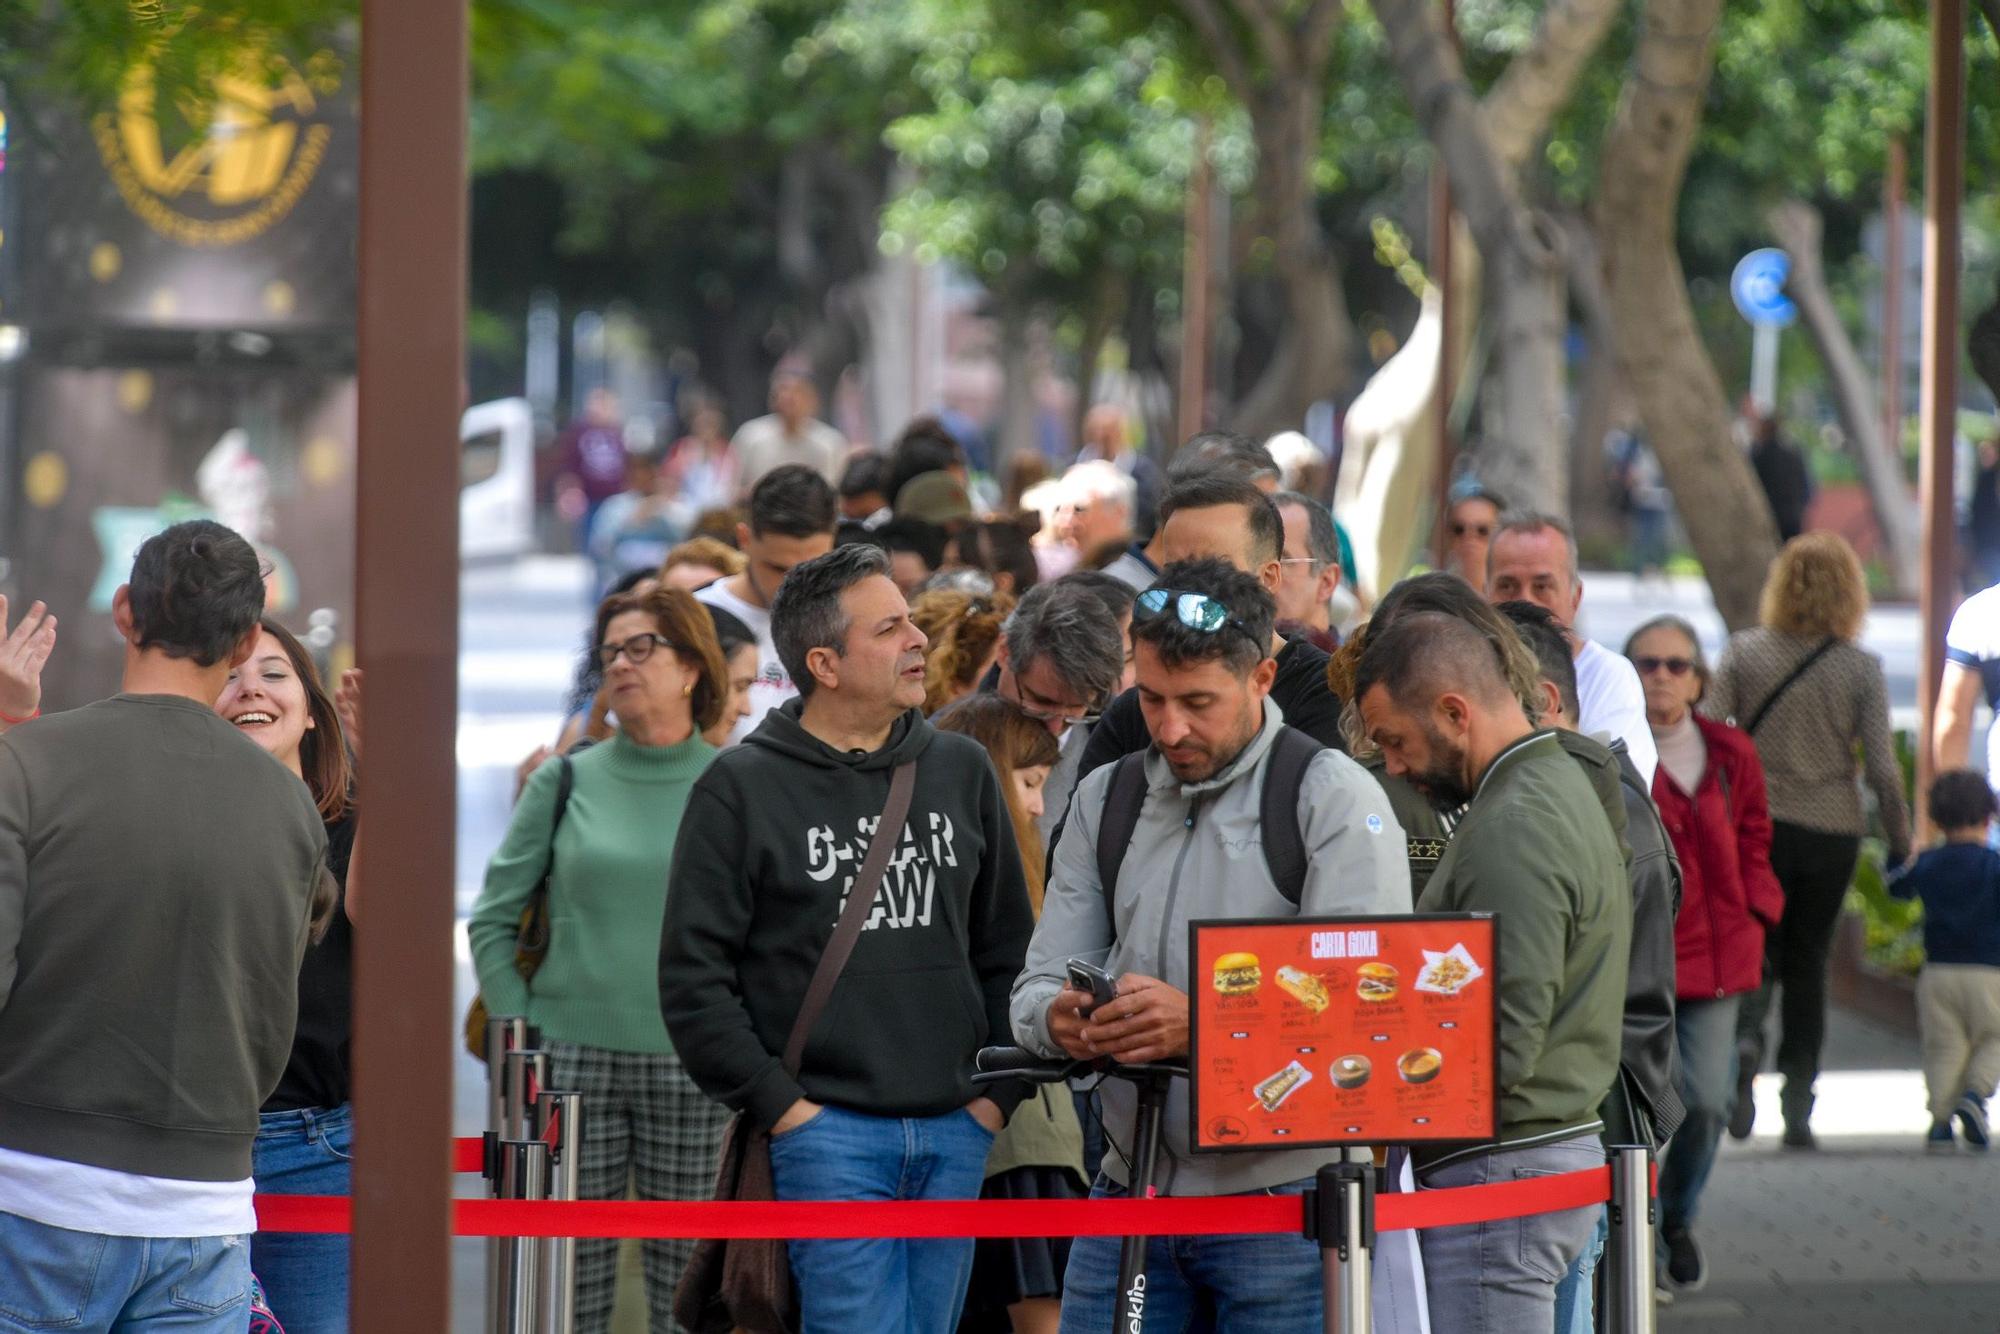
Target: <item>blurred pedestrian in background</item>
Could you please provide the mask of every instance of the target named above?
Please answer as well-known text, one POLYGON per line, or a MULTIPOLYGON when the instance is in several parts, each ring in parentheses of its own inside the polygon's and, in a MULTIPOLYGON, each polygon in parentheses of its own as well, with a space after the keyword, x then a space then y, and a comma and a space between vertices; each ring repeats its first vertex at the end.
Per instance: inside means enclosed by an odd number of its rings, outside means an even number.
POLYGON ((1480 589, 1486 586, 1489 547, 1506 505, 1500 496, 1484 488, 1475 479, 1462 479, 1452 487, 1452 499, 1446 515, 1447 543, 1445 548, 1444 569, 1480 589))
POLYGON ((1280 633, 1298 634, 1329 655, 1339 647, 1339 638, 1333 629, 1331 603, 1342 582, 1339 542, 1332 514, 1322 503, 1298 492, 1284 491, 1274 497, 1285 528, 1279 585, 1276 591, 1280 633))
POLYGON ((1812 495, 1812 478, 1804 453, 1784 434, 1778 413, 1770 410, 1755 420, 1749 458, 1775 520, 1781 542, 1787 542, 1804 532, 1806 514, 1812 495))
POLYGON ((1668 1276, 1686 1290, 1700 1289, 1707 1277, 1705 1258, 1691 1231, 1732 1103, 1737 1064, 1737 1022, 1743 998, 1761 986, 1766 934, 1779 924, 1785 896, 1771 868, 1772 827, 1763 768, 1750 737, 1737 728, 1694 712, 1707 687, 1710 672, 1693 627, 1677 616, 1659 616, 1636 629, 1624 649, 1640 675, 1660 759, 1651 790, 1682 867, 1683 897, 1675 928, 1676 1021, 1685 1119, 1668 1145, 1658 1181, 1668 1276))
MULTIPOLYGON (((672 895, 702 893, 702 885, 672 883, 670 865, 689 791, 716 752, 700 734, 718 722, 730 691, 725 663, 707 611, 683 590, 657 589, 644 597, 614 596, 598 607, 598 656, 620 729, 607 741, 543 764, 527 782, 469 921, 468 934, 481 991, 491 1013, 526 1015, 550 1053, 550 1086, 582 1092, 586 1108, 578 1195, 584 1199, 622 1199, 631 1181, 643 1200, 707 1199, 725 1113, 693 1086, 669 1040, 659 1007, 659 943, 665 906, 672 895), (520 917, 546 874, 550 944, 539 969, 525 982, 514 966, 520 917)), ((585 1334, 605 1330, 613 1303, 617 1245, 612 1239, 580 1239, 577 1250, 576 1327, 585 1334)), ((664 1322, 693 1242, 650 1238, 644 1244, 647 1302, 664 1322)))
POLYGON ((768 474, 781 466, 797 464, 810 468, 831 486, 840 479, 848 444, 838 430, 815 418, 820 398, 810 374, 794 365, 781 364, 770 380, 770 413, 742 424, 731 442, 737 462, 739 494, 747 494, 768 474))
POLYGON ((1028 536, 1017 522, 1003 519, 975 523, 958 530, 947 553, 947 564, 981 571, 988 575, 994 590, 1019 599, 1039 582, 1039 571, 1028 536))
POLYGON ((725 577, 742 573, 747 564, 745 556, 735 548, 712 537, 698 536, 678 544, 667 553, 658 573, 659 582, 665 586, 694 591, 725 577))
POLYGON ((728 694, 715 721, 703 729, 703 738, 718 749, 727 744, 728 735, 750 712, 749 695, 758 671, 759 649, 757 637, 741 619, 719 607, 705 606, 712 620, 728 678, 728 694))
POLYGON ((673 444, 665 460, 664 479, 667 492, 673 497, 674 516, 679 527, 686 531, 702 511, 731 506, 742 492, 739 461, 731 446, 723 411, 715 401, 703 397, 690 414, 691 431, 673 444))
POLYGON ((1075 463, 1098 461, 1110 464, 1133 482, 1133 498, 1129 515, 1134 537, 1142 541, 1150 537, 1159 502, 1164 490, 1164 473, 1157 462, 1131 445, 1129 416, 1123 407, 1112 403, 1099 403, 1091 408, 1084 418, 1082 429, 1083 443, 1076 456, 1075 463))
POLYGON ((1133 542, 1137 492, 1135 480, 1108 461, 1079 462, 1064 473, 1056 513, 1056 537, 1075 552, 1077 567, 1099 569, 1117 558, 1133 542))
POLYGON ((598 508, 626 485, 626 448, 618 398, 610 389, 600 386, 587 393, 584 413, 570 424, 557 439, 554 490, 558 513, 573 525, 577 550, 586 550, 598 508))
POLYGON ((1910 820, 1890 730, 1886 683, 1879 658, 1857 646, 1869 605, 1864 576, 1854 550, 1836 534, 1821 532, 1794 538, 1781 550, 1763 586, 1759 626, 1732 635, 1721 655, 1701 712, 1712 718, 1734 721, 1754 741, 1766 775, 1773 826, 1770 861, 1786 898, 1782 918, 1768 937, 1765 985, 1743 1003, 1738 1025, 1739 1065, 1730 1134, 1747 1139, 1755 1118, 1750 1083, 1764 1056, 1764 1027, 1774 986, 1781 994, 1776 1068, 1783 1076, 1784 1145, 1795 1148, 1815 1148, 1810 1122, 1826 1022, 1827 967, 1833 932, 1868 828, 1857 772, 1874 795, 1894 866, 1907 859, 1911 846, 1910 820))

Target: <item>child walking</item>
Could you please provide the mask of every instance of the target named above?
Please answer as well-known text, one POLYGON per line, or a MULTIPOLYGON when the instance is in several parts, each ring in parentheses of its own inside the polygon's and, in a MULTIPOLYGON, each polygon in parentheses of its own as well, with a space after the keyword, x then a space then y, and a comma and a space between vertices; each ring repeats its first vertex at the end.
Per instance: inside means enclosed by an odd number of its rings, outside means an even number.
POLYGON ((1922 855, 1892 879, 1889 891, 1898 898, 1922 900, 1926 960, 1917 985, 1920 1036, 1932 1123, 1926 1139, 1927 1149, 1949 1153, 1955 1144, 1954 1119, 1969 1149, 1985 1151, 1991 1142, 1986 1106, 2000 1077, 2000 855, 1987 846, 1989 826, 1996 814, 1996 800, 1983 775, 1967 769, 1940 774, 1929 791, 1931 819, 1943 830, 1946 842, 1922 855))

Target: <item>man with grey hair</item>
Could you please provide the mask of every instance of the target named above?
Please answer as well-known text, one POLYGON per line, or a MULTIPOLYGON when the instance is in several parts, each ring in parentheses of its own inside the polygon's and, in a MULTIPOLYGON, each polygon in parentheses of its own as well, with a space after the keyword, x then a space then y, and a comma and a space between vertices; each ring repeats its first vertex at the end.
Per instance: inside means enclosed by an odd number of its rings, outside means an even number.
POLYGON ((1274 498, 1283 522, 1284 539, 1279 582, 1275 591, 1281 632, 1296 632, 1330 655, 1339 645, 1333 630, 1330 603, 1341 582, 1338 535, 1333 518, 1325 504, 1297 491, 1280 491, 1274 498))
POLYGON ((1574 536, 1563 519, 1526 510, 1502 516, 1488 551, 1485 592, 1490 602, 1529 601, 1550 610, 1570 635, 1575 657, 1580 708, 1576 726, 1587 735, 1622 738, 1635 766, 1650 787, 1658 761, 1656 745, 1646 718, 1643 692, 1634 667, 1623 657, 1580 635, 1575 623, 1584 591, 1574 536))
POLYGON ((1102 560, 1104 553, 1125 548, 1133 539, 1137 491, 1135 479, 1108 461, 1096 460, 1075 463, 1064 473, 1060 483, 1060 498, 1056 512, 1056 531, 1058 538, 1074 547, 1083 561, 1102 560))
MULTIPOLYGON (((674 856, 659 954, 660 1007, 676 1052, 699 1088, 744 1116, 738 1132, 767 1131, 773 1183, 779 1200, 974 1198, 996 1133, 1026 1087, 972 1085, 974 1053, 1009 1028, 1009 995, 1033 928, 1017 843, 1000 782, 977 741, 933 729, 922 715, 925 636, 913 624, 881 549, 857 543, 801 564, 786 576, 772 605, 773 636, 800 695, 772 710, 744 744, 718 755, 692 784, 674 856), (895 775, 913 767, 908 806, 851 956, 811 1030, 789 1039, 820 958, 887 811, 895 775)), ((948 1330, 956 1327, 973 1259, 971 1240, 793 1240, 788 1251, 807 1330, 948 1330)))
POLYGON ((1058 737, 1080 724, 1093 723, 1108 699, 1118 691, 1125 670, 1126 650, 1119 624, 1102 597, 1077 583, 1061 580, 1039 584, 1025 595, 1004 624, 995 665, 980 686, 997 692, 1058 737))

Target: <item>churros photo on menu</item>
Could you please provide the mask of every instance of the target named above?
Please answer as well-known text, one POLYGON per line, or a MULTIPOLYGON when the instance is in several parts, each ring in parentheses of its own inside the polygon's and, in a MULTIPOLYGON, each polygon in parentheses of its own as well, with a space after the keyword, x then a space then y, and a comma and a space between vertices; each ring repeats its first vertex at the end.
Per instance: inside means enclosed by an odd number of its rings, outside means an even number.
POLYGON ((1312 1078, 1311 1072, 1295 1060, 1257 1084, 1253 1090, 1260 1106, 1267 1112, 1274 1111, 1289 1097, 1312 1078))

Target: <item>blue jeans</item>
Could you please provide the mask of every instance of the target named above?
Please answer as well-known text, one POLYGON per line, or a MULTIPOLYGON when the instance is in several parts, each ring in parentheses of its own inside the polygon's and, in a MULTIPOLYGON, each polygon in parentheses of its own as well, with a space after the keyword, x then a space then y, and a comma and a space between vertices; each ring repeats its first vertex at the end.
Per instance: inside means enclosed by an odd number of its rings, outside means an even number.
MULTIPOLYGON (((879 1117, 828 1106, 806 1123, 769 1141, 775 1193, 780 1201, 976 1199, 995 1137, 964 1109, 932 1117, 906 1118, 879 1117)), ((938 1334, 957 1326, 973 1262, 973 1240, 968 1239, 799 1239, 788 1244, 790 1264, 800 1299, 802 1334, 938 1334)))
POLYGON ((1680 1057, 1682 1095, 1687 1116, 1668 1142, 1660 1169, 1658 1186, 1662 1233, 1692 1227, 1701 1195, 1713 1165, 1734 1094, 1737 1059, 1736 1029, 1742 995, 1709 1000, 1684 999, 1677 1002, 1675 1023, 1680 1057))
MULTIPOLYGON (((1420 1234, 1433 1330, 1440 1334, 1509 1334, 1554 1328, 1556 1286, 1590 1241, 1603 1210, 1600 1204, 1555 1213, 1423 1230, 1420 1234)), ((1418 1171, 1419 1191, 1501 1183, 1603 1167, 1604 1149, 1594 1133, 1513 1150, 1502 1146, 1418 1171)))
POLYGON ((1600 1205, 1597 1226, 1591 1239, 1556 1287, 1554 1334, 1593 1334, 1594 1328, 1594 1276, 1608 1239, 1608 1210, 1600 1205))
MULTIPOLYGON (((345 1334, 348 1323, 349 1238, 343 1235, 260 1233, 252 1241, 251 1262, 274 1313, 289 1334, 345 1334)), ((259 1194, 350 1195, 352 1136, 351 1105, 345 1104, 327 1111, 300 1110, 262 1114, 253 1152, 253 1172, 259 1194)))
MULTIPOLYGON (((1319 1246, 1301 1236, 1244 1236, 1156 1237, 1147 1241, 1145 1327, 1149 1331, 1182 1331, 1197 1327, 1237 1334, 1277 1334, 1320 1329, 1324 1321, 1323 1268, 1319 1246)), ((1114 1328, 1121 1238, 1080 1236, 1072 1244, 1062 1300, 1062 1334, 1101 1334, 1114 1328)), ((1127 1189, 1099 1176, 1091 1197, 1124 1198, 1127 1189)), ((1313 1183, 1299 1180, 1261 1193, 1298 1195, 1313 1183)))
POLYGON ((114 1237, 53 1227, 0 1212, 0 1330, 12 1334, 40 1334, 60 1330, 114 1332, 170 1329, 176 1334, 241 1334, 248 1327, 249 1251, 245 1235, 165 1239, 114 1237))

